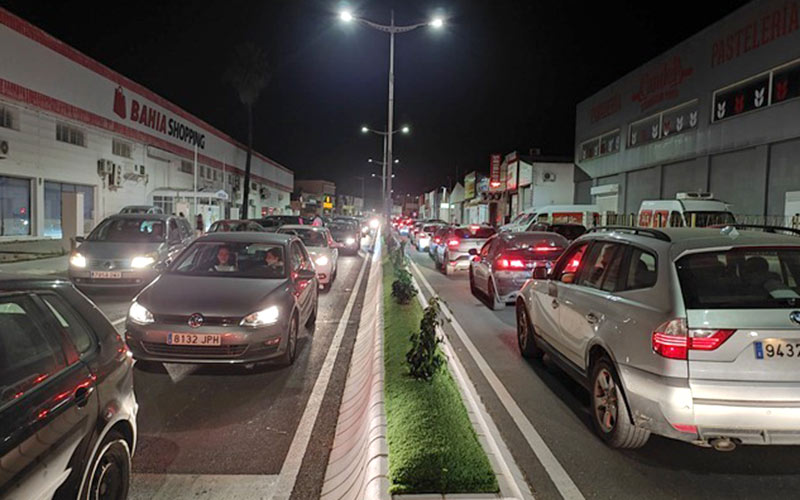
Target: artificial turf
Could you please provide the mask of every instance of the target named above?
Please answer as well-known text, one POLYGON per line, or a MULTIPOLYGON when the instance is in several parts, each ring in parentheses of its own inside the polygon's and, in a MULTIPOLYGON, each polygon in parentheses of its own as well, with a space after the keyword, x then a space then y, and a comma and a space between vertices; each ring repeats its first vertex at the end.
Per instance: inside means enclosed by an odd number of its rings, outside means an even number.
POLYGON ((395 493, 487 493, 499 491, 496 479, 486 455, 477 438, 455 382, 446 367, 429 382, 419 381, 410 376, 404 357, 411 346, 409 339, 412 332, 418 331, 423 310, 416 299, 407 305, 398 305, 390 295, 394 272, 388 259, 384 259, 383 268, 385 395, 388 429, 390 492, 395 493))

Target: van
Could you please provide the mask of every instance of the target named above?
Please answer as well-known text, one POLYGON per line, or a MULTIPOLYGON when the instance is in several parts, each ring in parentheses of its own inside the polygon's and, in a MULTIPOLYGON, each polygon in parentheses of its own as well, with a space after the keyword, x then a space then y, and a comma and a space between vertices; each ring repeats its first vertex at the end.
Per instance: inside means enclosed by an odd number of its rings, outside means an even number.
POLYGON ((551 205, 529 208, 522 212, 509 223, 504 225, 499 228, 499 232, 515 232, 526 231, 531 224, 536 223, 543 223, 554 224, 558 223, 579 224, 587 228, 593 227, 599 225, 600 221, 600 209, 598 205, 551 205))
POLYGON ((722 201, 713 198, 713 194, 702 192, 693 192, 689 193, 678 193, 675 200, 642 200, 638 215, 638 227, 705 227, 719 225, 735 224, 736 222, 728 204, 722 201))

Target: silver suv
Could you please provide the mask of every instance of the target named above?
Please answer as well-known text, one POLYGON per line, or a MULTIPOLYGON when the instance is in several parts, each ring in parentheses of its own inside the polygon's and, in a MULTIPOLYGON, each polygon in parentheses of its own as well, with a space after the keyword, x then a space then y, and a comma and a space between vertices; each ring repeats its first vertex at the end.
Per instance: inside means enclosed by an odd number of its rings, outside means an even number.
POLYGON ((534 357, 544 353, 590 390, 592 419, 597 432, 611 447, 632 448, 643 446, 652 433, 725 451, 734 449, 738 444, 784 445, 800 443, 800 238, 726 227, 721 229, 679 229, 599 228, 574 241, 549 273, 544 267, 536 267, 533 279, 524 286, 516 302, 518 345, 524 357, 534 357))

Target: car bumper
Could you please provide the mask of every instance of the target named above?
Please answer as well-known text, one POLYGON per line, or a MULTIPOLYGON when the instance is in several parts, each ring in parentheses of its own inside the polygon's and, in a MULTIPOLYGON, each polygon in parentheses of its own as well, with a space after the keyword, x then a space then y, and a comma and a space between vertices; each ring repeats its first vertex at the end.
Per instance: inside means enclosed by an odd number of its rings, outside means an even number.
POLYGON ((421 238, 417 238, 417 245, 420 250, 423 250, 429 247, 431 239, 429 238, 419 237, 421 238))
POLYGON ((159 272, 151 268, 141 269, 124 269, 114 270, 120 272, 120 278, 92 278, 92 270, 86 269, 77 269, 70 267, 68 273, 69 279, 79 288, 84 290, 99 289, 125 289, 142 288, 158 276, 159 272))
POLYGON ((210 326, 191 329, 188 325, 165 324, 155 324, 140 326, 127 322, 126 327, 126 342, 135 360, 177 363, 210 364, 243 364, 270 360, 283 354, 286 348, 288 335, 288 325, 278 324, 262 328, 246 328, 237 326, 225 327, 210 326), (169 333, 221 334, 221 346, 175 346, 167 344, 167 338, 169 333))
MULTIPOLYGON (((636 425, 659 435, 684 441, 704 443, 716 438, 725 437, 737 440, 742 444, 763 445, 800 445, 800 399, 770 399, 768 387, 763 391, 764 396, 761 401, 700 398, 698 392, 692 388, 687 380, 658 376, 623 364, 618 371, 625 390, 630 411, 636 425), (677 430, 676 425, 685 431, 677 430)), ((793 384, 794 394, 800 393, 800 384, 793 384)), ((733 388, 729 382, 723 385, 729 393, 733 388)), ((787 390, 784 383, 781 391, 787 390)))
POLYGON ((452 270, 467 270, 470 268, 470 264, 472 260, 472 256, 468 253, 454 252, 451 250, 447 252, 448 261, 444 263, 452 270))
POLYGON ((510 272, 506 271, 499 271, 494 273, 495 289, 500 301, 509 302, 515 301, 521 289, 531 276, 531 271, 510 272))
POLYGON ((329 284, 331 281, 331 277, 333 268, 329 263, 328 265, 322 266, 317 265, 316 268, 317 276, 320 286, 329 284))

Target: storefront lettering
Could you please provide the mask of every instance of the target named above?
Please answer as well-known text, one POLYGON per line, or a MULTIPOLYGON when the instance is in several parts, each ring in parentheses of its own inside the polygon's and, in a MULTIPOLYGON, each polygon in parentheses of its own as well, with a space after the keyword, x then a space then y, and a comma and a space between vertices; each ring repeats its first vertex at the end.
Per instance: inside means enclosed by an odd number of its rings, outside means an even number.
POLYGON ((741 27, 714 42, 712 46, 711 65, 715 67, 737 58, 743 54, 759 48, 798 30, 798 6, 796 1, 784 3, 782 7, 777 8, 762 16, 751 20, 741 27))
POLYGON ((604 118, 611 116, 621 109, 621 99, 619 95, 615 95, 593 106, 590 111, 590 120, 592 124, 604 118))
POLYGON ((124 120, 128 114, 128 119, 139 124, 161 133, 198 147, 203 150, 205 146, 205 135, 173 118, 169 118, 159 110, 140 103, 136 99, 130 98, 130 112, 126 114, 126 98, 121 87, 115 90, 114 105, 114 112, 124 120))
POLYGON ((693 72, 693 68, 689 67, 684 67, 680 56, 673 56, 666 61, 655 70, 646 72, 640 79, 638 90, 631 97, 632 101, 640 103, 641 110, 645 110, 666 100, 676 98, 679 94, 678 88, 693 72))

